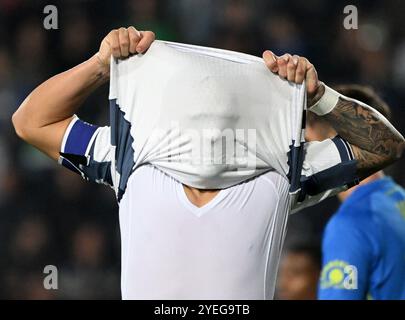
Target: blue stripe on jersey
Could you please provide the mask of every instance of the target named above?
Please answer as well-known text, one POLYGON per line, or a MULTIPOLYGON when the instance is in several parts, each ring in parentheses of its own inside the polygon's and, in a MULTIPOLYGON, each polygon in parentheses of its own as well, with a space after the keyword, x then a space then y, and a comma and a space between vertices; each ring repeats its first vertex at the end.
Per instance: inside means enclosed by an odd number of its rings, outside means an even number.
POLYGON ((295 139, 290 146, 290 150, 287 154, 287 159, 288 157, 287 163, 289 167, 289 172, 287 173, 287 177, 290 183, 290 188, 289 190, 292 194, 300 188, 300 181, 303 163, 304 161, 304 145, 303 141, 299 146, 295 146, 295 139))
POLYGON ((115 99, 110 100, 110 113, 111 135, 111 144, 116 147, 115 152, 116 165, 115 170, 119 173, 120 177, 119 185, 118 186, 117 199, 119 202, 125 192, 128 180, 133 171, 135 163, 134 160, 134 149, 132 147, 134 140, 130 133, 131 127, 131 123, 124 118, 125 114, 119 107, 115 99))
POLYGON ((300 180, 300 185, 301 189, 298 201, 303 201, 307 195, 313 196, 325 191, 336 188, 340 186, 344 186, 351 187, 359 183, 359 179, 357 175, 357 161, 353 159, 350 147, 341 137, 337 136, 332 139, 339 153, 341 159, 340 163, 332 167, 307 177, 303 176, 300 180))
POLYGON ((343 162, 347 161, 352 160, 350 148, 340 136, 337 136, 332 139, 332 140, 336 146, 339 152, 342 163, 343 162))
POLYGON ((113 184, 111 173, 111 161, 106 161, 100 162, 94 161, 94 152, 95 144, 93 143, 89 152, 90 157, 89 162, 86 166, 82 166, 81 168, 88 179, 95 182, 100 183, 106 184, 112 186, 113 184))
POLYGON ((359 180, 357 176, 356 160, 348 160, 322 171, 308 177, 301 177, 301 183, 302 193, 305 195, 310 195, 312 196, 331 189, 334 189, 340 186, 358 184, 359 180))

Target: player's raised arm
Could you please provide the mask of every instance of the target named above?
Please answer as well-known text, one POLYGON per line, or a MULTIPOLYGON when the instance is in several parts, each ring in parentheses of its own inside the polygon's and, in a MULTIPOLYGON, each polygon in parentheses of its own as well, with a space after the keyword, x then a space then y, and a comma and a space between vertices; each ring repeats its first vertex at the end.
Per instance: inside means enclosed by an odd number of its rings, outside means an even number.
POLYGON ((310 110, 323 116, 336 131, 339 135, 345 139, 351 144, 353 153, 358 162, 358 169, 360 177, 366 177, 375 172, 389 165, 399 158, 402 154, 405 146, 403 137, 384 116, 374 109, 359 101, 345 97, 330 88, 326 87, 326 92, 322 97, 310 110), (335 104, 330 112, 323 114, 323 107, 335 104))
POLYGON ((132 54, 144 52, 149 48, 155 37, 152 31, 139 32, 133 27, 112 30, 103 40, 97 53, 88 60, 77 66, 53 77, 41 84, 27 97, 12 117, 12 121, 17 134, 21 138, 39 149, 54 159, 58 159, 63 136, 66 129, 71 121, 73 116, 87 96, 109 79, 109 72, 110 56, 112 55, 116 58, 125 58, 132 54))
POLYGON ((306 84, 309 110, 323 117, 335 129, 337 133, 351 145, 354 157, 357 161, 357 173, 360 178, 364 178, 397 160, 403 153, 405 146, 405 141, 403 137, 392 125, 388 120, 377 111, 361 102, 344 96, 331 89, 319 81, 315 67, 305 58, 286 54, 280 57, 275 56, 271 51, 265 51, 263 55, 266 64, 271 71, 278 74, 282 78, 297 83, 301 83, 305 80, 306 84))

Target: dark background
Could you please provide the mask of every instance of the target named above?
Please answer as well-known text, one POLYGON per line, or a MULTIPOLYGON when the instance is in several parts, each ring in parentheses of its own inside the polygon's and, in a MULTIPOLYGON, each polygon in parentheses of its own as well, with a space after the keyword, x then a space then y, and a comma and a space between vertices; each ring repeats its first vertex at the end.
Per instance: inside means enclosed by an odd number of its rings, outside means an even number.
MULTIPOLYGON (((103 37, 113 28, 132 25, 142 30, 152 29, 160 39, 219 47, 259 55, 267 48, 281 54, 285 52, 304 55, 316 66, 321 80, 329 84, 356 82, 373 86, 393 108, 393 123, 404 133, 405 59, 405 1, 338 1, 316 0, 298 1, 266 0, 128 0, 124 1, 94 0, 46 1, 0 0, 0 298, 13 299, 73 299, 120 298, 120 250, 117 206, 113 192, 106 187, 83 182, 81 178, 58 166, 34 149, 17 138, 11 125, 11 115, 31 90, 46 79, 87 59, 96 52, 103 37), (343 26, 343 8, 348 4, 356 5, 359 13, 359 30, 346 30, 343 26), (43 285, 43 269, 47 265, 56 265, 59 271, 59 290, 44 290, 43 285), (44 16, 43 9, 47 4, 57 5, 59 21, 57 30, 46 30, 43 25, 44 16)), ((338 201, 331 199, 318 206, 292 216, 287 237, 287 244, 295 242, 319 242, 324 225, 335 209, 338 201)), ((104 86, 88 99, 79 114, 85 120, 101 125, 108 124, 108 87, 104 86)), ((400 162, 387 170, 399 184, 405 185, 405 173, 400 162)))

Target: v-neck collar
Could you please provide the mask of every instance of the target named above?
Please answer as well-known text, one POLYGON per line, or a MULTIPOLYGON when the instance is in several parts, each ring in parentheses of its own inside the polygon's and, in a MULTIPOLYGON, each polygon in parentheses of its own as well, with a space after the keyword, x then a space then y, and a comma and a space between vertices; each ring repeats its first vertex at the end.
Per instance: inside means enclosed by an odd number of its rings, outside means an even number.
POLYGON ((200 217, 205 213, 216 206, 229 192, 230 188, 224 189, 219 190, 219 191, 213 199, 212 199, 207 203, 201 207, 199 207, 193 204, 188 198, 185 192, 183 184, 179 183, 177 183, 177 189, 178 197, 181 202, 185 208, 192 212, 192 213, 198 217, 200 217))

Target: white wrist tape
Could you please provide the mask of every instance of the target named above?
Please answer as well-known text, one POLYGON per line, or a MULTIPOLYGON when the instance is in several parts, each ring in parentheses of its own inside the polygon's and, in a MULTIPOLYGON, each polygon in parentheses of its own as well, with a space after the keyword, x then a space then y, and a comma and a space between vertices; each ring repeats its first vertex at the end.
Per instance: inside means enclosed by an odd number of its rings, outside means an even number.
POLYGON ((336 105, 341 94, 340 94, 336 91, 325 85, 324 84, 325 90, 325 91, 323 95, 320 99, 319 101, 309 108, 309 112, 310 111, 320 116, 322 116, 332 111, 333 109, 336 105))

